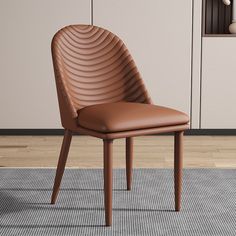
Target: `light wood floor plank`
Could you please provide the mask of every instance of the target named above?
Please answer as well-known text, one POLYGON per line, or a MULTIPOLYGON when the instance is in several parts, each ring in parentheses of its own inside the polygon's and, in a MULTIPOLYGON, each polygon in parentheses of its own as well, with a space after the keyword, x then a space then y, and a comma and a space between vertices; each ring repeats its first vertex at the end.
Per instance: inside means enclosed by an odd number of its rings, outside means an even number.
MULTIPOLYGON (((0 167, 56 167, 62 141, 62 136, 0 136, 0 167)), ((236 168, 236 136, 185 136, 184 159, 184 168, 236 168)), ((145 136, 135 138, 134 159, 134 167, 139 168, 173 168, 173 136, 145 136)), ((71 147, 68 158, 67 167, 90 168, 102 168, 102 160, 103 144, 102 140, 86 136, 74 136, 72 140, 71 147)), ((125 168, 125 144, 124 139, 114 140, 114 168, 125 168)))

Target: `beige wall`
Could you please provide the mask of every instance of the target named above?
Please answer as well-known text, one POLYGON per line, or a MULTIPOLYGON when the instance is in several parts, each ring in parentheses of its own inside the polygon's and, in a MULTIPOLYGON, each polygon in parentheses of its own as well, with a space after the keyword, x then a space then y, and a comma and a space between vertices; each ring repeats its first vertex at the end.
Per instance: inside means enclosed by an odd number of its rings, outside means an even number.
MULTIPOLYGON (((0 120, 0 128, 60 128, 60 120, 53 74, 50 50, 50 42, 53 35, 58 29, 68 24, 85 23, 90 24, 90 0, 45 0, 41 1, 35 0, 2 0, 0 4, 0 14, 1 40, 0 48, 1 52, 0 59, 1 70, 0 75, 2 85, 0 89, 0 105, 3 109, 0 120)), ((107 28, 119 35, 126 43, 132 54, 142 74, 148 89, 155 103, 173 107, 190 114, 191 73, 191 1, 187 0, 179 2, 173 0, 166 2, 151 0, 147 2, 142 0, 94 0, 94 24, 107 28), (171 18, 174 19, 174 26, 171 18)))
POLYGON ((55 32, 62 27, 69 24, 74 24, 79 22, 89 24, 90 22, 90 1, 86 0, 4 0, 0 0, 0 79, 1 83, 0 88, 0 128, 61 128, 55 87, 50 48, 50 42, 55 32))

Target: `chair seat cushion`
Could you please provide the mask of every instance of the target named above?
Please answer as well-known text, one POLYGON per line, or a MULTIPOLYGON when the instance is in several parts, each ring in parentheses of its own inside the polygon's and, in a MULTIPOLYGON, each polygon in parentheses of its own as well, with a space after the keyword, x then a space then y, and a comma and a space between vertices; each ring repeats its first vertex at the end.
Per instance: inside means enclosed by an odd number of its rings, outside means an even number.
POLYGON ((164 126, 169 126, 185 124, 189 122, 189 118, 186 114, 176 110, 165 107, 147 104, 138 103, 122 102, 116 103, 110 103, 95 105, 88 106, 83 108, 78 111, 78 125, 82 127, 104 133, 118 132, 132 130, 163 127, 164 126))

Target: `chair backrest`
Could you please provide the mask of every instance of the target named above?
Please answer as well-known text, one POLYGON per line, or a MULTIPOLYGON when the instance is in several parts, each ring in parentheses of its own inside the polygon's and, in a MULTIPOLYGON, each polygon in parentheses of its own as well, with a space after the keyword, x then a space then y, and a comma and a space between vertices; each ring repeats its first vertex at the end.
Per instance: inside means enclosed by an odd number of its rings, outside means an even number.
POLYGON ((61 29, 55 35, 52 41, 52 53, 59 103, 62 121, 68 119, 68 115, 75 119, 78 115, 78 110, 86 106, 97 104, 123 101, 143 103, 151 103, 151 101, 137 68, 129 52, 123 42, 115 35, 107 30, 96 26, 86 25, 72 25, 61 29))

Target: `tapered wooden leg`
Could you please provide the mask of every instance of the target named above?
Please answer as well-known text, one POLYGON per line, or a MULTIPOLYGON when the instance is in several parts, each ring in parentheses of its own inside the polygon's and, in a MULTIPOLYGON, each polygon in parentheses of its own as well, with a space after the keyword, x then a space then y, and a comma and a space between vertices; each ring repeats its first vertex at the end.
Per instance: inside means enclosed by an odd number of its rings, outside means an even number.
POLYGON ((182 182, 182 175, 183 157, 183 131, 179 131, 181 132, 175 132, 174 149, 174 176, 175 194, 175 210, 178 211, 180 210, 181 206, 181 200, 182 182))
POLYGON ((131 137, 127 138, 126 139, 126 170, 127 186, 127 190, 131 190, 132 176, 133 159, 133 138, 131 137))
POLYGON ((67 158, 71 141, 72 136, 72 132, 69 130, 65 130, 63 141, 61 148, 60 154, 58 162, 56 174, 54 183, 53 192, 51 198, 51 204, 55 204, 56 199, 58 194, 61 181, 64 171, 67 158))
POLYGON ((113 144, 113 140, 104 140, 104 194, 105 212, 105 218, 106 226, 111 226, 112 224, 112 182, 112 154, 113 144))

